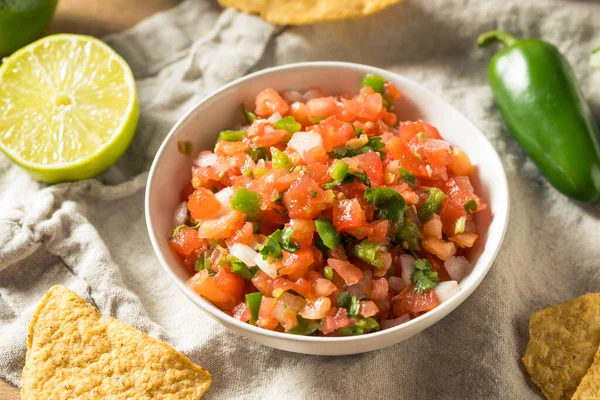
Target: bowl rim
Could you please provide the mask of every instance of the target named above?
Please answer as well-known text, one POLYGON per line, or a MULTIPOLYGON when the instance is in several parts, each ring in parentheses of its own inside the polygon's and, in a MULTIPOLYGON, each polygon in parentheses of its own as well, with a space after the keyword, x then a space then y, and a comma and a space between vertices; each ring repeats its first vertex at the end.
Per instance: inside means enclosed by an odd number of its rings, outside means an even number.
MULTIPOLYGON (((491 268, 502 246, 507 230, 510 211, 510 196, 508 183, 503 164, 495 149, 479 128, 458 110, 439 96, 420 84, 400 74, 364 64, 332 61, 318 61, 287 64, 263 69, 241 77, 210 93, 194 104, 174 125, 164 139, 155 155, 148 175, 144 201, 146 225, 153 249, 161 265, 175 284, 194 304, 213 317, 252 333, 286 341, 324 343, 351 342, 366 340, 375 340, 381 336, 394 334, 416 325, 425 325, 417 333, 438 322, 465 301, 481 283, 491 268), (155 173, 165 150, 181 126, 194 116, 196 110, 208 101, 235 86, 262 76, 282 71, 304 69, 308 67, 319 67, 348 69, 371 72, 385 76, 393 75, 395 79, 417 88, 429 96, 436 98, 444 107, 453 111, 463 117, 466 123, 470 125, 483 142, 491 151, 493 161, 500 169, 501 181, 494 184, 503 186, 499 193, 504 192, 506 208, 502 210, 494 210, 494 218, 501 218, 502 232, 487 264, 479 268, 477 277, 466 287, 461 287, 459 293, 430 311, 402 324, 393 327, 362 335, 334 337, 306 336, 268 330, 240 321, 219 309, 207 300, 194 292, 176 276, 160 249, 150 216, 150 197, 155 173), (428 325, 426 321, 433 319, 439 315, 438 319, 428 325)), ((474 267, 470 274, 476 272, 474 267)))

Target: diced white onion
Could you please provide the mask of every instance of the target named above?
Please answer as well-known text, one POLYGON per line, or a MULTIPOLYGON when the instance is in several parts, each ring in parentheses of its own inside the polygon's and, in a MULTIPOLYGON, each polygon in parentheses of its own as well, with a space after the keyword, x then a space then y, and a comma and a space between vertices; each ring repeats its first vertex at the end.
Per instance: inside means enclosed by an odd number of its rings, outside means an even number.
POLYGON ((175 208, 173 216, 173 226, 179 226, 185 224, 188 214, 187 202, 182 202, 175 208))
POLYGON ((400 261, 402 272, 402 277, 407 285, 411 285, 411 278, 413 273, 415 269, 414 265, 415 259, 412 255, 404 254, 400 256, 400 261))
POLYGON ((216 154, 212 153, 201 153, 194 159, 193 164, 200 167, 206 167, 214 165, 218 160, 218 156, 216 154))
POLYGON ((446 281, 438 284, 434 291, 438 298, 441 304, 442 303, 449 299, 460 291, 460 287, 456 281, 446 281))
POLYGON ((250 247, 244 244, 238 243, 234 243, 230 248, 230 254, 237 258, 249 266, 255 266, 256 264, 255 258, 258 253, 250 247))
POLYGON ((371 294, 372 286, 372 271, 366 269, 363 273, 363 278, 357 283, 353 285, 348 286, 346 289, 349 293, 353 295, 359 299, 370 298, 371 294))
POLYGON ((288 143, 288 146, 298 152, 303 159, 305 159, 305 154, 314 148, 323 146, 323 140, 320 134, 310 131, 312 132, 298 132, 294 134, 288 143))
POLYGON ((382 321, 381 325, 382 329, 388 329, 395 326, 408 322, 410 320, 409 315, 405 314, 395 319, 390 319, 382 321))
POLYGON ((321 89, 315 88, 311 88, 313 89, 310 89, 304 93, 303 98, 307 101, 316 98, 320 98, 325 96, 323 90, 321 89))
POLYGON ((459 282, 470 272, 472 266, 470 262, 463 256, 454 256, 447 259, 444 263, 445 268, 452 280, 459 282))
POLYGON ((279 112, 275 112, 275 113, 271 115, 268 119, 268 123, 269 121, 272 125, 273 124, 277 123, 280 119, 281 121, 282 117, 279 112))
POLYGON ((221 204, 220 215, 223 216, 227 214, 230 210, 229 206, 231 197, 233 195, 234 191, 232 187, 227 187, 214 194, 217 199, 221 204))
POLYGON ((390 288, 399 293, 400 292, 406 287, 406 282, 401 278, 395 276, 391 276, 393 277, 388 278, 388 284, 390 288))
POLYGON ((277 272, 268 261, 264 260, 262 257, 262 255, 257 253, 257 254, 254 259, 256 265, 266 274, 270 277, 274 279, 277 277, 277 272))

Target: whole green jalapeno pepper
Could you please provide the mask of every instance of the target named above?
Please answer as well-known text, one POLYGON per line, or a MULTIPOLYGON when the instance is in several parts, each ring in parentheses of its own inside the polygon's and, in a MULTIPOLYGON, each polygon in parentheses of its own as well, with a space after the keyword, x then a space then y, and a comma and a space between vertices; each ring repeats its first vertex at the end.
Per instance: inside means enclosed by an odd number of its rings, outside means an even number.
POLYGON ((482 48, 498 40, 506 46, 491 59, 488 74, 489 82, 497 104, 510 131, 552 185, 567 196, 583 202, 594 202, 600 200, 600 131, 579 88, 575 74, 567 61, 553 45, 537 39, 517 39, 508 33, 500 31, 490 31, 478 37, 478 45, 482 48))

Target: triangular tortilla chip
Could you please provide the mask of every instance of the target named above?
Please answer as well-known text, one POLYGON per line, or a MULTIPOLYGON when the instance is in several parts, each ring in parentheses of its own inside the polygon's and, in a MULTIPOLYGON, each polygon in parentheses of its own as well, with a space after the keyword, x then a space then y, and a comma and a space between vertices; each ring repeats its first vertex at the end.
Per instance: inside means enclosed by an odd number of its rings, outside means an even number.
POLYGON ((62 286, 54 286, 48 291, 38 307, 30 323, 25 367, 23 371, 21 394, 23 400, 36 399, 89 399, 93 398, 128 399, 198 399, 210 386, 212 379, 209 373, 166 344, 155 339, 114 318, 103 316, 93 307, 75 293, 62 286))
POLYGON ((595 293, 582 296, 568 302, 533 313, 530 322, 529 328, 530 338, 525 355, 522 360, 524 367, 534 383, 538 385, 547 399, 570 399, 585 374, 592 363, 600 342, 600 293, 595 293))
POLYGON ((356 18, 372 14, 401 1, 402 0, 218 0, 222 6, 234 8, 247 13, 257 13, 266 21, 275 24, 284 24, 297 25, 351 18, 356 18))
POLYGON ((573 400, 596 400, 600 399, 600 350, 598 350, 593 363, 586 374, 582 379, 572 399, 573 400))

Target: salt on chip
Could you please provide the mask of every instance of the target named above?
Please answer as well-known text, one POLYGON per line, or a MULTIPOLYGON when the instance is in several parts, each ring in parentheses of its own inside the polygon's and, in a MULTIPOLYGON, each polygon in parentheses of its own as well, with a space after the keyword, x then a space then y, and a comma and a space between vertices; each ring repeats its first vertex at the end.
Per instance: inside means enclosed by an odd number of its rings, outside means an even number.
POLYGON ((578 385, 592 363, 600 342, 600 293, 595 293, 582 296, 568 302, 533 313, 529 325, 530 340, 522 361, 525 369, 533 381, 541 390, 547 399, 570 399, 576 390, 578 385))
POLYGON ((600 399, 600 349, 596 354, 596 355, 592 364, 585 375, 582 379, 572 399, 573 400, 596 400, 600 399))
POLYGON ((234 8, 247 13, 259 14, 266 21, 274 24, 297 25, 308 24, 333 20, 356 18, 372 14, 401 1, 402 0, 218 0, 222 6, 234 8))
POLYGON ((75 293, 62 286, 54 286, 46 294, 39 305, 29 325, 26 361, 22 376, 21 396, 23 400, 36 399, 95 399, 100 398, 123 399, 199 399, 211 384, 212 379, 209 373, 166 344, 153 338, 114 318, 103 316, 93 307, 75 293))

